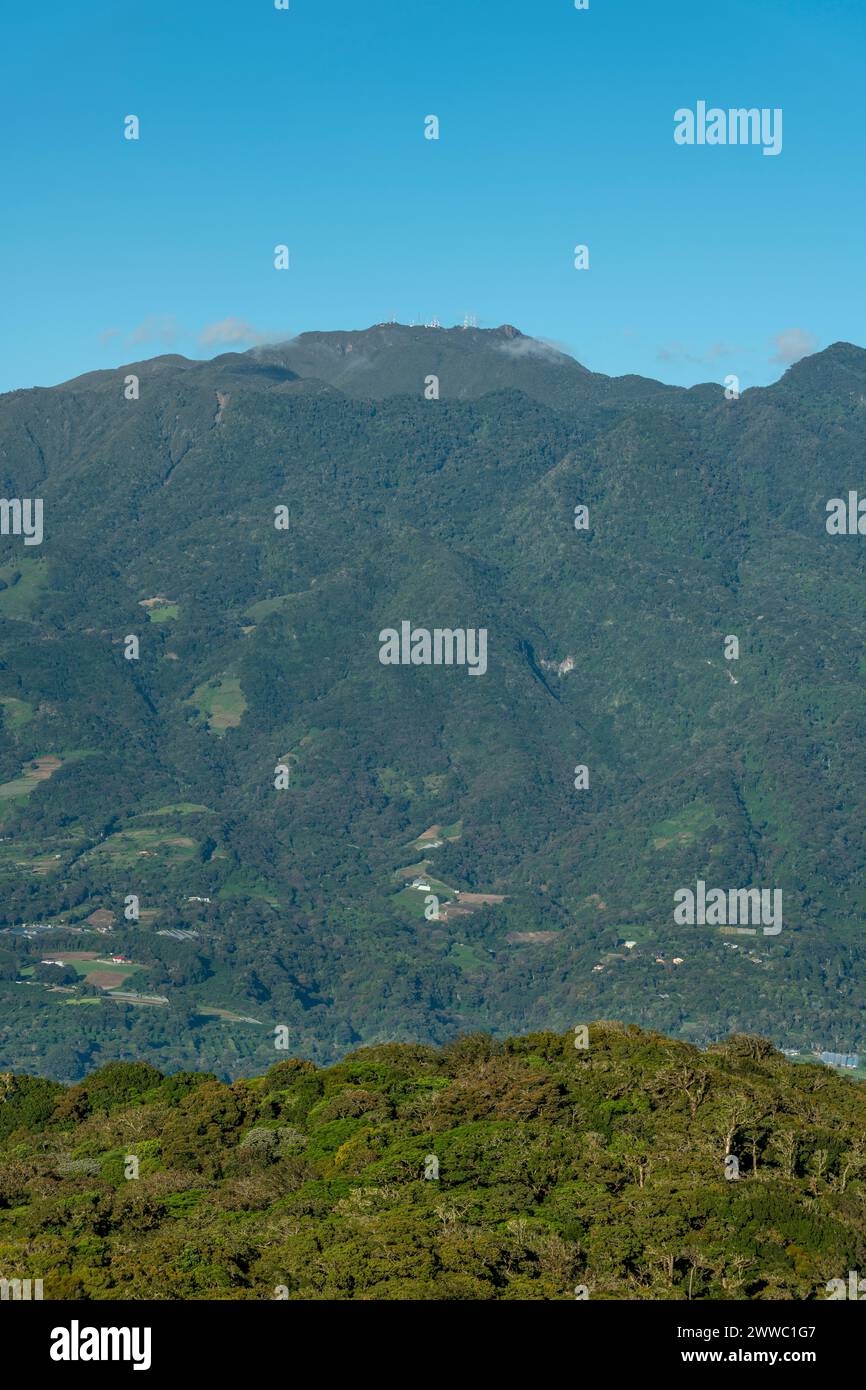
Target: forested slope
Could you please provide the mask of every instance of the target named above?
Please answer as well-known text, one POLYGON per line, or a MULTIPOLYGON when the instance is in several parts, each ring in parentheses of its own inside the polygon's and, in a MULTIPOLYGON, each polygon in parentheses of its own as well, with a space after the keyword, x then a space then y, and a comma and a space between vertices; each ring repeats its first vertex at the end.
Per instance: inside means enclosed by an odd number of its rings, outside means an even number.
POLYGON ((113 1058, 252 1075, 268 1067, 274 1026, 287 1028, 293 1051, 325 1064, 364 1042, 446 1040, 467 1027, 506 1033, 568 1025, 576 1013, 622 1017, 703 1044, 732 1031, 759 1032, 795 1048, 866 1049, 863 658, 864 536, 828 534, 826 504, 861 483, 866 442, 866 352, 842 343, 795 365, 777 385, 728 400, 720 385, 681 390, 636 378, 606 379, 517 332, 389 327, 304 337, 284 347, 197 363, 171 356, 0 399, 0 470, 4 496, 44 498, 43 543, 0 537, 0 1062, 70 1080, 113 1058), (715 925, 677 926, 673 894, 701 880, 730 891, 753 886, 782 891, 785 921, 779 935, 727 936, 715 925), (487 670, 381 664, 379 633, 402 624, 487 631, 487 670), (432 883, 446 911, 431 921, 412 879, 432 883), (35 921, 61 929, 29 938, 14 929, 35 921), (93 910, 111 913, 112 933, 95 932, 93 910), (424 397, 429 376, 439 375, 440 399, 424 397))

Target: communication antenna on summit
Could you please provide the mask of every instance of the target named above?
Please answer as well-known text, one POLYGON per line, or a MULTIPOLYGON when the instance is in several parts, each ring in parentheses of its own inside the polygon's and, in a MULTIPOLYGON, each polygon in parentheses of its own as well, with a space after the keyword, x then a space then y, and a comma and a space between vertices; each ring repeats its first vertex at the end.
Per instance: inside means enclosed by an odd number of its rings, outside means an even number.
POLYGON ((477 327, 477 314, 467 312, 464 315, 463 325, 462 326, 464 329, 477 327))

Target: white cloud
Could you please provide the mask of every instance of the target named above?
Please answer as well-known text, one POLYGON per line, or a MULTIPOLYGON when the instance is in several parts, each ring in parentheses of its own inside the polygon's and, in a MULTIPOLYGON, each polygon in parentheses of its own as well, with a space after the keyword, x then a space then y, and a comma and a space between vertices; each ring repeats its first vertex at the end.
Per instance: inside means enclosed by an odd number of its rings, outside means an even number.
POLYGON ((496 341, 494 345, 496 349, 512 357, 522 358, 529 357, 537 357, 554 362, 561 362, 569 357, 569 354, 553 341, 523 336, 503 341, 496 341))
POLYGON ((250 323, 233 316, 228 317, 205 326, 199 337, 199 343, 204 346, 236 345, 246 343, 259 346, 269 342, 284 340, 288 335, 263 332, 250 323))
POLYGON ((774 335, 772 342, 777 350, 770 359, 771 362, 789 365, 814 352, 818 345, 818 339, 809 331, 799 328, 791 328, 774 335))

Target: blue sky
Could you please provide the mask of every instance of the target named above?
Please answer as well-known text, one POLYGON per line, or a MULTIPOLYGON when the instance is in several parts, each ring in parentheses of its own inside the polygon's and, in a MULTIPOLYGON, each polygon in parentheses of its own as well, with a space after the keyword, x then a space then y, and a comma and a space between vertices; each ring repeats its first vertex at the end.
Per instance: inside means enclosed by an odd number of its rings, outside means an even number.
POLYGON ((595 371, 640 373, 683 385, 738 373, 744 386, 775 380, 797 353, 842 339, 864 344, 864 113, 861 99, 866 10, 861 0, 715 0, 593 0, 584 12, 568 0, 295 0, 278 12, 271 0, 88 0, 84 6, 45 0, 7 13, 0 104, 4 212, 0 221, 0 390, 43 384, 169 351, 200 357, 312 329, 361 328, 385 319, 437 318, 447 326, 474 312, 482 328, 507 322, 562 346, 595 371), (721 107, 781 107, 783 152, 767 158, 758 147, 677 146, 673 112, 701 101, 721 107), (590 246, 590 270, 573 269, 576 243, 590 246), (291 269, 272 268, 277 243, 290 247, 291 269), (140 140, 123 139, 124 116, 140 117, 140 140), (439 116, 440 140, 424 139, 424 117, 439 116))

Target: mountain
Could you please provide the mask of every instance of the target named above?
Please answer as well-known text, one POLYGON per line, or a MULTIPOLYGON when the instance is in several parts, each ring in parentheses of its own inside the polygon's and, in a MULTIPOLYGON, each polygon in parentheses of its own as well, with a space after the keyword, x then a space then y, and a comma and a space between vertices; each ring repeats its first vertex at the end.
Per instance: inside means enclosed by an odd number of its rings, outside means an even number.
POLYGON ((5 1280, 41 1278, 45 1300, 533 1300, 818 1301, 849 1296, 850 1272, 864 1267, 865 1088, 814 1065, 791 1065, 760 1038, 735 1036, 707 1051, 610 1022, 588 1027, 584 1049, 551 1032, 500 1041, 474 1034, 444 1048, 391 1045, 359 1050, 325 1071, 298 1059, 278 1061, 262 1076, 228 1086, 212 1076, 184 1072, 168 1078, 144 1062, 108 1065, 71 1088, 28 1076, 0 1076, 0 1192, 5 1280))
POLYGON ((415 395, 429 373, 438 377, 440 398, 476 399, 495 390, 517 390, 549 406, 568 407, 580 402, 584 408, 590 403, 658 398, 673 391, 657 382, 634 376, 615 379, 591 372, 554 345, 526 336, 510 324, 491 330, 411 327, 396 324, 381 324, 360 332, 306 333, 279 347, 259 350, 254 355, 257 361, 292 370, 301 378, 322 380, 352 398, 380 400, 398 394, 415 395))
POLYGON ((758 1032, 787 1047, 851 1052, 864 1048, 864 918, 863 537, 827 533, 827 502, 859 487, 866 436, 866 351, 841 343, 795 365, 777 384, 728 400, 719 385, 682 390, 634 377, 604 378, 514 329, 464 330, 380 325, 360 333, 306 334, 288 344, 198 363, 170 356, 0 398, 0 468, 5 499, 43 499, 43 541, 0 536, 0 927, 0 1065, 72 1081, 102 1062, 147 1056, 165 1070, 198 1065, 224 1076, 260 1074, 273 1058, 275 1038, 322 1065, 363 1043, 447 1040, 466 1027, 505 1034, 615 1016, 705 1045, 731 1031, 758 1032), (674 905, 700 882, 729 894, 752 887, 783 895, 781 931, 676 922, 674 905), (383 664, 381 632, 411 627, 486 634, 486 667, 383 664))

